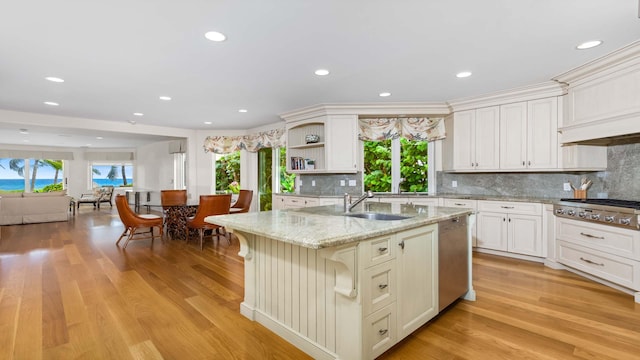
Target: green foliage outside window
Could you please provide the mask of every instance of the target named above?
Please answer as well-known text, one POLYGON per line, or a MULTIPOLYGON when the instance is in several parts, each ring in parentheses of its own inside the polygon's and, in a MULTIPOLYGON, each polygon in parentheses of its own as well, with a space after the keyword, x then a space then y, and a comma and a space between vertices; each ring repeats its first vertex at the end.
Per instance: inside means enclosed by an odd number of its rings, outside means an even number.
POLYGON ((286 166, 287 162, 286 157, 286 147, 281 147, 279 157, 280 163, 279 161, 280 167, 280 193, 291 193, 295 191, 295 180, 296 174, 290 174, 286 172, 286 166))
MULTIPOLYGON (((391 192, 392 178, 391 140, 385 140, 383 141, 368 141, 364 142, 364 184, 365 190, 370 190, 374 192, 391 192)), ((424 141, 410 141, 400 137, 400 146, 401 150, 400 159, 400 169, 401 177, 405 179, 401 184, 401 191, 420 192, 427 192, 428 188, 428 180, 427 176, 428 168, 428 152, 427 150, 428 142, 424 141)))
POLYGON ((238 193, 240 188, 240 151, 239 151, 223 156, 217 159, 215 164, 216 188, 216 192, 227 193, 238 193))
POLYGON ((391 168, 391 140, 385 140, 383 141, 368 141, 364 142, 364 190, 376 192, 390 192, 392 179, 391 168))
POLYGON ((401 191, 418 192, 428 192, 428 141, 410 141, 402 138, 400 139, 401 149, 401 177, 405 179, 401 184, 401 191))

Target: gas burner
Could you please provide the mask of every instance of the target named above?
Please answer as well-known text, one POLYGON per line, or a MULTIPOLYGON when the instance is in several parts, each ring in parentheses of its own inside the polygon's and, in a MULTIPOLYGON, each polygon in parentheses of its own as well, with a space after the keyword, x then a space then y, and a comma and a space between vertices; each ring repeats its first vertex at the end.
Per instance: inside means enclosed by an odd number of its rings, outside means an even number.
POLYGON ((591 222, 640 230, 638 217, 640 217, 640 202, 634 201, 611 199, 561 199, 559 203, 554 204, 554 213, 556 216, 591 222))

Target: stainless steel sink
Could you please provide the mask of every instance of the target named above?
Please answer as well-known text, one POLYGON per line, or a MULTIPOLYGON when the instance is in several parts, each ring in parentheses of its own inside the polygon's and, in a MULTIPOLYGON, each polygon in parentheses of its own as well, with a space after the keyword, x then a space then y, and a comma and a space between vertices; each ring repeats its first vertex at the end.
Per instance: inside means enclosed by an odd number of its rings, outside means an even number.
POLYGON ((349 213, 344 216, 360 218, 371 220, 382 220, 386 221, 397 220, 401 220, 411 218, 407 216, 381 213, 349 213))

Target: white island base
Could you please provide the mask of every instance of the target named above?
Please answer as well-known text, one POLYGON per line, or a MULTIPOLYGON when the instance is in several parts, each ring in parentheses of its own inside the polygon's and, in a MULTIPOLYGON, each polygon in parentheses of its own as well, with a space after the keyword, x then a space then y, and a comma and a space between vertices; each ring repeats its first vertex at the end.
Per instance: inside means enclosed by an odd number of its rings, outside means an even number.
MULTIPOLYGON (((245 297, 240 309, 243 315, 260 323, 316 359, 372 359, 378 356, 438 314, 438 227, 435 223, 415 228, 352 243, 319 249, 308 248, 240 230, 227 229, 239 238, 241 247, 240 254, 245 260, 245 297)), ((475 293, 471 284, 471 251, 467 253, 469 264, 469 289, 463 298, 475 301, 475 293)), ((468 236, 469 246, 472 239, 468 236)))

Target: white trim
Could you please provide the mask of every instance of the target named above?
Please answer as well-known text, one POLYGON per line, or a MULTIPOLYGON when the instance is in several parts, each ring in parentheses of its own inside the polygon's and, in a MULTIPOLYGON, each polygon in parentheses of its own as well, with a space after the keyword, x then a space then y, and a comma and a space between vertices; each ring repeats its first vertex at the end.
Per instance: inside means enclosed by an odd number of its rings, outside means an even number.
POLYGON ((502 105, 510 103, 534 100, 551 97, 564 95, 565 91, 561 85, 556 82, 549 81, 542 83, 515 88, 484 95, 454 100, 448 102, 453 112, 468 110, 492 106, 502 105))
POLYGON ((355 104, 320 104, 294 110, 279 114, 281 118, 288 122, 301 120, 328 115, 395 115, 402 114, 407 115, 411 114, 427 116, 443 116, 452 112, 446 102, 423 102, 421 103, 377 103, 355 104))

